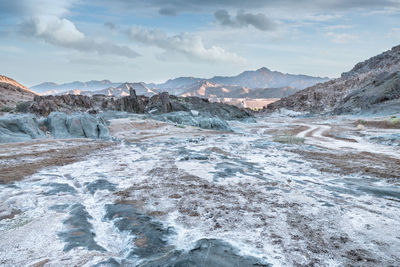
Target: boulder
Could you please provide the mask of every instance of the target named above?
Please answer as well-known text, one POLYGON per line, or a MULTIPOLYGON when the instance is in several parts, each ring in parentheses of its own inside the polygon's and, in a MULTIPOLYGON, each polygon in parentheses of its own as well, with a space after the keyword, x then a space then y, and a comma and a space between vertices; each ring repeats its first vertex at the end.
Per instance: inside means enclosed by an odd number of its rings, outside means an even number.
POLYGON ((198 115, 194 117, 191 112, 179 111, 181 112, 174 112, 157 115, 152 116, 153 119, 169 122, 177 123, 178 124, 197 127, 205 129, 211 129, 218 130, 231 131, 231 129, 227 122, 217 117, 203 116, 198 115))
POLYGON ((22 142, 27 141, 32 139, 43 138, 47 138, 44 132, 39 129, 39 123, 34 115, 27 114, 25 115, 14 115, 2 117, 0 119, 0 143, 17 142, 22 142))
POLYGON ((60 112, 52 112, 48 117, 46 121, 46 125, 54 138, 80 138, 103 139, 108 139, 110 138, 108 130, 103 120, 95 117, 86 113, 81 113, 70 115, 60 112))

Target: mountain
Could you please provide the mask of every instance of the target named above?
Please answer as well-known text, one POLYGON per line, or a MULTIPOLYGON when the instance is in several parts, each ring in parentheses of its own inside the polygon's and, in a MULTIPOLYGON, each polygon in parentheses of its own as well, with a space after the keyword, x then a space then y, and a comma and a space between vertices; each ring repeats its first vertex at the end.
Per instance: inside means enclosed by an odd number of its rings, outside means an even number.
MULTIPOLYGON (((166 91, 172 95, 189 96, 197 96, 211 99, 217 99, 222 102, 229 98, 235 98, 234 103, 238 102, 242 103, 246 99, 251 98, 264 99, 281 98, 295 93, 299 90, 317 83, 329 80, 328 78, 324 78, 301 75, 286 74, 276 71, 272 71, 267 68, 261 68, 254 71, 245 71, 238 75, 229 77, 217 76, 210 79, 205 79, 193 77, 181 77, 169 80, 164 83, 157 84, 153 83, 148 84, 142 83, 113 83, 107 80, 100 81, 78 82, 78 81, 59 85, 57 84, 48 82, 37 85, 31 88, 44 95, 49 94, 81 94, 86 95, 101 94, 119 96, 124 96, 129 94, 129 86, 133 87, 138 95, 142 95, 151 96, 159 92, 166 91)), ((258 103, 270 103, 264 101, 258 103)))
POLYGON ((270 88, 293 87, 298 89, 302 89, 316 84, 317 83, 325 82, 330 79, 325 77, 325 78, 302 75, 285 74, 277 71, 272 71, 264 67, 254 71, 245 71, 236 76, 216 76, 209 79, 205 79, 190 77, 182 77, 170 80, 164 83, 158 84, 152 84, 148 86, 165 90, 173 89, 179 93, 177 94, 183 93, 185 88, 201 81, 206 81, 217 84, 239 86, 251 88, 270 88))
POLYGON ((206 80, 202 80, 194 84, 183 93, 179 96, 195 96, 212 99, 213 98, 259 98, 257 99, 266 98, 279 98, 291 95, 300 90, 292 87, 276 88, 260 88, 254 89, 246 87, 234 85, 228 85, 213 83, 206 80))
POLYGON ((230 77, 217 76, 208 80, 211 82, 228 85, 234 85, 245 86, 251 88, 271 88, 290 87, 294 87, 298 89, 303 89, 312 85, 329 80, 329 78, 311 77, 313 76, 301 75, 286 74, 276 71, 272 71, 267 68, 263 67, 255 71, 246 71, 236 76, 230 77))
POLYGON ((77 95, 83 95, 90 96, 94 95, 99 94, 110 96, 117 96, 115 97, 128 96, 129 94, 129 88, 132 87, 136 92, 139 95, 151 96, 157 94, 157 93, 148 88, 145 83, 126 83, 128 82, 120 84, 118 87, 112 87, 100 90, 91 91, 79 90, 72 90, 60 93, 57 94, 60 95, 64 95, 68 94, 77 95))
POLYGON ((45 94, 54 94, 73 90, 92 91, 105 89, 111 87, 117 87, 122 83, 114 83, 108 80, 103 80, 99 81, 93 80, 85 82, 75 81, 70 83, 58 84, 51 82, 47 82, 31 87, 32 90, 38 93, 45 94))
POLYGON ((37 94, 25 86, 10 78, 5 76, 0 75, 0 107, 14 107, 18 102, 23 101, 29 101, 37 94))
POLYGON ((283 108, 303 112, 312 112, 316 113, 331 112, 336 114, 361 113, 393 113, 400 112, 400 44, 390 50, 355 65, 353 69, 348 72, 343 73, 341 77, 330 81, 307 88, 295 94, 268 105, 266 110, 271 111, 283 108))

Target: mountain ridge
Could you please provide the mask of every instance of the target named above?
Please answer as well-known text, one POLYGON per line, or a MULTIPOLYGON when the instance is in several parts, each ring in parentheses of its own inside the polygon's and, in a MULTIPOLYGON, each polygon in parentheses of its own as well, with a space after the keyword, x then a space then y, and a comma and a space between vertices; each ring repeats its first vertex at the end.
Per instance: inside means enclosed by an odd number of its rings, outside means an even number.
POLYGON ((350 71, 342 73, 341 77, 327 82, 314 85, 273 103, 264 108, 265 111, 274 111, 282 108, 301 112, 342 114, 370 112, 375 113, 387 113, 400 112, 400 44, 387 51, 356 64, 350 71))

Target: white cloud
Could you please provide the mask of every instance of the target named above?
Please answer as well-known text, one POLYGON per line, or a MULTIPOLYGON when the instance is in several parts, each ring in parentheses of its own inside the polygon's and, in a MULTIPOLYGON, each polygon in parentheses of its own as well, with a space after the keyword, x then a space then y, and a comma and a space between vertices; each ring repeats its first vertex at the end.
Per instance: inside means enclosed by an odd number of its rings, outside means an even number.
POLYGON ((118 45, 105 41, 98 41, 86 36, 80 31, 76 27, 70 20, 63 18, 59 18, 55 16, 42 16, 36 17, 24 21, 20 26, 20 31, 25 35, 35 37, 43 40, 51 44, 76 50, 87 52, 96 52, 99 54, 109 54, 132 58, 139 56, 139 54, 127 46, 118 45))
POLYGON ((357 40, 358 38, 356 35, 344 33, 339 33, 329 32, 325 34, 332 40, 332 42, 340 44, 344 44, 352 42, 357 40))
POLYGON ((336 25, 326 26, 325 29, 327 30, 331 30, 329 31, 333 30, 348 29, 354 28, 354 25, 346 25, 342 24, 344 25, 336 25))
POLYGON ((178 34, 180 35, 169 36, 165 33, 159 30, 150 30, 139 27, 132 26, 128 33, 130 38, 134 41, 153 46, 163 49, 165 53, 164 56, 172 53, 186 56, 187 58, 204 61, 209 61, 216 62, 220 61, 227 62, 244 62, 245 60, 234 53, 229 52, 222 48, 217 46, 205 47, 205 46, 201 37, 192 34, 184 33, 178 34))

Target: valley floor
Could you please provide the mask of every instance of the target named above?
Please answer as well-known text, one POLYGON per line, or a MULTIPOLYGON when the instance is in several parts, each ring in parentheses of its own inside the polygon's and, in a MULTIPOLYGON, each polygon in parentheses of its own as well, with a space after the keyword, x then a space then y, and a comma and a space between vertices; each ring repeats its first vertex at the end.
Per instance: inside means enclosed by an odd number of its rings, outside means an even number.
POLYGON ((0 145, 0 235, 0 266, 173 266, 298 266, 303 265, 326 266, 397 266, 400 259, 400 129, 379 128, 379 123, 364 123, 353 117, 296 118, 286 117, 259 117, 256 123, 230 122, 234 132, 223 132, 184 127, 135 116, 131 118, 111 120, 110 133, 118 142, 91 141, 83 139, 44 141, 0 145))

